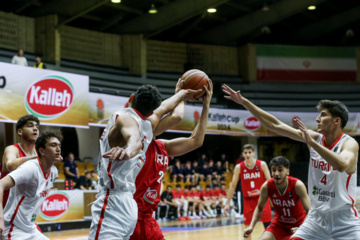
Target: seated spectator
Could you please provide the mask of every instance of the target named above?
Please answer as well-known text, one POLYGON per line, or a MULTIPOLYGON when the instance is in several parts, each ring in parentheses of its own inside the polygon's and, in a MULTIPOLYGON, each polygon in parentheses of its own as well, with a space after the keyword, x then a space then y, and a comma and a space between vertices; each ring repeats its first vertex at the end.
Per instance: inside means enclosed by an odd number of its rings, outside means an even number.
POLYGON ((46 69, 46 66, 42 61, 40 56, 36 56, 35 59, 36 64, 33 66, 35 68, 46 69))
MULTIPOLYGON (((181 186, 182 185, 178 184, 176 185, 176 189, 172 191, 173 199, 177 206, 177 214, 179 221, 184 221, 188 220, 187 217, 188 207, 188 203, 185 199, 183 195, 183 191, 181 190, 181 186), (181 215, 181 208, 183 211, 183 218, 181 215)), ((191 220, 190 218, 189 220, 191 220)))
POLYGON ((91 171, 91 179, 94 191, 95 190, 99 189, 98 188, 97 184, 98 185, 97 173, 95 171, 91 171))
POLYGON ((173 181, 175 182, 179 181, 179 180, 183 182, 184 178, 184 170, 182 166, 180 164, 180 160, 178 159, 175 160, 175 165, 173 167, 173 172, 172 170, 173 177, 173 181))
POLYGON ((203 166, 202 173, 204 176, 207 182, 208 181, 210 182, 212 178, 212 171, 208 168, 208 164, 206 161, 203 166))
POLYGON ((209 161, 208 168, 212 175, 212 179, 214 177, 218 177, 217 176, 216 170, 214 165, 214 161, 212 159, 209 161))
POLYGON ((208 162, 208 158, 207 158, 206 154, 202 153, 204 154, 201 154, 201 156, 198 160, 198 164, 200 168, 201 167, 205 164, 204 163, 208 162))
POLYGON ((158 218, 164 220, 169 218, 168 214, 170 208, 177 208, 177 204, 173 201, 172 187, 169 185, 168 184, 166 191, 164 191, 161 195, 161 199, 158 205, 158 218), (163 208, 167 209, 166 210, 164 215, 161 214, 163 208), (165 217, 162 217, 163 216, 165 217))
POLYGON ((213 189, 217 186, 219 186, 219 184, 216 177, 214 177, 213 176, 212 181, 209 185, 211 189, 213 189))
POLYGON ((203 214, 200 215, 204 216, 203 215, 209 218, 214 217, 216 216, 211 213, 211 207, 210 207, 212 204, 211 193, 211 189, 209 185, 206 185, 205 191, 204 189, 200 194, 200 199, 202 200, 203 208, 204 206, 203 214))
POLYGON ((91 174, 90 172, 86 172, 85 176, 80 176, 80 177, 76 185, 76 188, 78 188, 82 190, 90 190, 94 189, 93 182, 92 184, 91 174))
POLYGON ((67 160, 64 164, 64 169, 65 177, 67 180, 71 180, 76 183, 78 180, 80 176, 79 171, 76 164, 75 165, 74 159, 74 155, 73 153, 69 153, 67 159, 67 160))
POLYGON ((227 157, 225 153, 222 153, 220 158, 221 164, 221 165, 224 169, 224 171, 229 172, 230 172, 229 165, 229 159, 228 161, 227 157))
POLYGON ((187 161, 185 165, 185 167, 183 173, 185 177, 185 181, 188 182, 192 182, 190 183, 194 184, 194 171, 192 167, 191 161, 187 161))
POLYGON ((239 156, 235 161, 235 165, 239 164, 245 160, 243 156, 242 157, 242 153, 241 152, 239 156))
POLYGON ((175 157, 173 156, 169 156, 169 161, 168 166, 166 171, 170 173, 171 175, 173 168, 173 167, 175 164, 175 157))
POLYGON ((199 181, 204 181, 203 168, 199 166, 197 161, 194 161, 193 164, 194 174, 194 178, 195 186, 199 181))
POLYGON ((217 161, 216 164, 213 169, 214 171, 215 173, 216 171, 216 177, 219 182, 222 177, 226 177, 226 175, 223 170, 222 163, 221 161, 217 161))

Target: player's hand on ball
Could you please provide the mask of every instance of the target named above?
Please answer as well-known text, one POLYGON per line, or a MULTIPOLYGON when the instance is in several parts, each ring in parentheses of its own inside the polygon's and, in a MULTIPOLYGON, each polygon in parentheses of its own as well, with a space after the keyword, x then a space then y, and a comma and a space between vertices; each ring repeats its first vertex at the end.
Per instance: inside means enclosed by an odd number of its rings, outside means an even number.
POLYGON ((179 77, 177 84, 176 83, 175 93, 178 93, 183 87, 183 80, 180 78, 179 77))
POLYGON ((208 88, 205 84, 204 87, 204 88, 206 92, 204 96, 203 101, 202 101, 204 105, 206 105, 204 104, 210 105, 210 103, 213 93, 213 85, 211 79, 208 80, 208 86, 209 86, 208 88))
POLYGON ((236 91, 236 92, 231 88, 225 84, 222 85, 222 90, 226 95, 223 97, 230 100, 232 100, 237 103, 242 105, 243 103, 243 98, 241 94, 240 95, 240 90, 236 91))
POLYGON ((197 99, 193 96, 197 95, 203 91, 201 89, 195 90, 189 89, 184 90, 187 91, 187 95, 185 97, 186 100, 192 102, 198 101, 200 99, 197 99))
POLYGON ((244 238, 248 238, 251 233, 252 233, 253 229, 252 227, 249 227, 245 229, 244 232, 243 236, 244 238))

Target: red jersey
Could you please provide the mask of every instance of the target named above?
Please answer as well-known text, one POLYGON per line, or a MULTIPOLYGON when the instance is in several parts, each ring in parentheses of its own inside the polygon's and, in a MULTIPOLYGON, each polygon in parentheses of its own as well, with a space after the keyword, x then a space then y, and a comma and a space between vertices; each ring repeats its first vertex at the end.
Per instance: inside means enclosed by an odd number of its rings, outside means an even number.
POLYGON ((182 195, 183 197, 184 195, 184 198, 192 197, 190 191, 187 191, 186 194, 183 190, 182 195))
POLYGON ((192 191, 194 192, 190 192, 192 198, 198 200, 200 199, 200 192, 196 191, 192 191))
POLYGON ((217 190, 219 191, 215 191, 213 188, 210 192, 212 192, 210 194, 213 199, 219 199, 220 195, 220 189, 217 190))
POLYGON ((178 192, 175 191, 177 190, 172 190, 173 199, 181 199, 181 198, 183 195, 183 191, 182 190, 178 192))
POLYGON ((134 198, 137 203, 139 212, 147 213, 145 212, 151 213, 156 210, 161 197, 160 189, 161 187, 161 180, 163 177, 168 165, 168 155, 164 143, 158 140, 152 140, 147 150, 146 155, 146 160, 144 165, 138 175, 135 182, 136 187, 136 191, 134 195, 134 198))
POLYGON ((298 226, 303 222, 306 216, 306 213, 303 207, 300 199, 295 190, 295 185, 298 179, 290 176, 288 176, 288 184, 286 189, 283 195, 280 194, 274 182, 273 178, 267 181, 268 191, 268 196, 273 203, 275 211, 275 216, 274 221, 276 221, 285 224, 290 224, 298 226))
POLYGON ((207 200, 209 200, 211 196, 211 190, 207 192, 204 190, 200 193, 200 198, 202 201, 207 200))
POLYGON ((227 196, 227 191, 225 190, 221 190, 220 192, 220 196, 225 197, 227 196))
MULTIPOLYGON (((12 146, 14 146, 18 149, 19 153, 19 158, 28 156, 26 154, 18 143, 16 143, 12 146)), ((9 195, 9 189, 4 191, 3 200, 3 207, 4 209, 9 195)), ((0 179, 1 179, 8 175, 9 172, 7 171, 3 171, 2 168, 2 163, 1 161, 0 168, 0 179)))
POLYGON ((265 177, 261 167, 261 162, 260 160, 256 160, 254 165, 251 169, 246 166, 245 161, 241 162, 240 165, 240 177, 241 181, 242 191, 244 197, 258 197, 260 194, 260 189, 262 185, 265 181, 265 177))

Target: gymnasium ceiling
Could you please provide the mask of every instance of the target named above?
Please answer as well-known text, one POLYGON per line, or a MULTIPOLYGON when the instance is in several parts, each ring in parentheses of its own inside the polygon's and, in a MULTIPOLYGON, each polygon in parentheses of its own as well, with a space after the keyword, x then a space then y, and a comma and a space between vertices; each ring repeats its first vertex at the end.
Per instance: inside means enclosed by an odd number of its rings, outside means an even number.
POLYGON ((19 15, 31 17, 38 17, 53 14, 57 14, 59 18, 59 25, 65 25, 109 33, 122 34, 143 34, 144 38, 156 40, 237 46, 248 43, 306 45, 349 46, 360 46, 360 0, 354 0, 124 0, 120 3, 113 3, 109 0, 10 0, 1 2, 0 11, 9 12, 19 15), (149 14, 148 11, 153 3, 157 9, 157 14, 149 14), (206 11, 210 7, 216 7, 218 12, 210 14, 206 11), (307 10, 308 5, 316 5, 316 10, 312 11, 307 10))

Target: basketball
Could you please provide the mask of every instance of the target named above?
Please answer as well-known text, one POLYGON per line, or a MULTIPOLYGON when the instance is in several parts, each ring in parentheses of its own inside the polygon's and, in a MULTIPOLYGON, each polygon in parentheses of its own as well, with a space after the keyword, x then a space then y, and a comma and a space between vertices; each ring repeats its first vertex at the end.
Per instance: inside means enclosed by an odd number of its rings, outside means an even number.
POLYGON ((202 71, 197 69, 193 69, 184 73, 181 78, 183 81, 183 89, 191 89, 196 90, 201 89, 204 90, 200 93, 195 95, 194 96, 195 99, 200 99, 204 97, 206 93, 206 92, 203 86, 206 85, 208 88, 208 81, 209 79, 207 75, 202 71))

